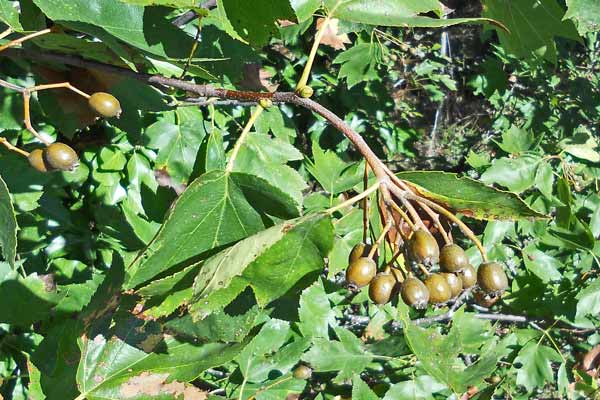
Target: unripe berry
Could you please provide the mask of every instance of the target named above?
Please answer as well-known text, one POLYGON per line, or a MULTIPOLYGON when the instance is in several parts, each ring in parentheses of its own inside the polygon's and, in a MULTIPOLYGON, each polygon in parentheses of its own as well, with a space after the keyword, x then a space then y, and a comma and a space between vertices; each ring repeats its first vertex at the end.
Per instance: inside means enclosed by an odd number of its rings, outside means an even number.
POLYGON ((442 275, 438 274, 431 274, 425 279, 424 283, 428 290, 430 295, 429 302, 432 304, 439 304, 444 303, 451 299, 452 295, 451 289, 446 280, 442 275))
POLYGON ((353 285, 359 288, 363 287, 370 283, 375 276, 377 271, 377 267, 375 263, 372 259, 366 257, 362 257, 351 263, 347 269, 346 274, 346 280, 349 285, 353 285))
POLYGON ((102 92, 98 92, 93 94, 92 94, 88 100, 90 107, 98 114, 106 118, 118 117, 121 115, 122 111, 119 101, 115 97, 110 94, 102 92))
POLYGON ((441 250, 439 259, 440 267, 443 271, 450 272, 457 272, 461 270, 466 267, 470 263, 463 249, 459 246, 455 244, 449 244, 444 246, 441 250))
POLYGON ((440 251, 436 240, 429 232, 423 229, 417 229, 407 243, 408 256, 413 263, 430 266, 438 263, 440 251))
POLYGON ((49 145, 43 152, 43 157, 46 164, 53 169, 64 171, 74 171, 79 165, 79 161, 77 153, 69 146, 63 143, 56 142, 49 145))

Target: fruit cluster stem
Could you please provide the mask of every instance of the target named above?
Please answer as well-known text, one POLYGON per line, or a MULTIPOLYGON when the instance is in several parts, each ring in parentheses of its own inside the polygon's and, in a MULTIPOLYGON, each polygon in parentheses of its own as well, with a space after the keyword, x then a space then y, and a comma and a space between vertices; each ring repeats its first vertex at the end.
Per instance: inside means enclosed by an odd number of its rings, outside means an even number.
POLYGON ((232 151, 230 158, 226 167, 226 171, 229 172, 233 171, 233 170, 237 156, 241 148, 254 124, 261 114, 264 108, 259 104, 255 110, 253 111, 240 136, 236 142, 232 151))

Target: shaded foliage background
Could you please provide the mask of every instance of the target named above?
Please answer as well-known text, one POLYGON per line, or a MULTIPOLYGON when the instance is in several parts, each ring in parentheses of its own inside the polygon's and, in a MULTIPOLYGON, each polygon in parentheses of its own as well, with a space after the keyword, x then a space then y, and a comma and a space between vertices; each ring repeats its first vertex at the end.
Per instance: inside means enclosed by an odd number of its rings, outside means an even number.
MULTIPOLYGON (((408 320, 446 313, 447 307, 418 313, 396 303, 378 307, 370 304, 364 291, 353 297, 341 284, 349 250, 362 238, 361 211, 357 208, 329 219, 313 213, 338 204, 362 186, 362 157, 341 134, 306 110, 283 105, 265 110, 241 150, 232 174, 223 173, 228 154, 250 114, 249 107, 229 104, 189 105, 186 92, 152 87, 128 77, 38 60, 37 54, 52 52, 228 88, 264 91, 294 91, 313 40, 321 1, 257 2, 219 0, 210 12, 187 0, 113 0, 107 1, 0 0, 0 21, 18 32, 36 31, 52 24, 59 29, 24 44, 24 51, 0 52, 0 77, 21 86, 66 80, 88 92, 107 91, 118 97, 125 112, 119 120, 96 120, 80 97, 64 91, 40 91, 33 105, 34 121, 42 134, 68 143, 79 152, 83 165, 74 173, 41 174, 29 168, 25 159, 2 149, 0 155, 0 234, 4 260, 0 265, 0 368, 2 396, 13 399, 231 398, 252 399, 314 398, 399 399, 478 398, 594 398, 598 394, 595 356, 598 350, 600 199, 599 189, 600 8, 594 0, 494 0, 445 2, 385 1, 431 18, 488 17, 504 23, 511 35, 489 24, 458 25, 441 29, 382 26, 341 13, 337 29, 327 32, 309 81, 317 99, 349 123, 395 171, 420 169, 456 172, 520 195, 536 211, 553 217, 549 220, 467 221, 475 227, 492 259, 505 262, 510 272, 511 287, 502 300, 488 308, 470 301, 447 320, 420 328, 408 320), (315 370, 308 381, 294 378, 291 371, 301 361, 315 370), (178 28, 171 22, 192 8, 201 16, 178 28), (197 37, 197 47, 188 66, 188 57, 197 37), (14 241, 13 214, 19 227, 14 241)), ((41 146, 22 125, 22 96, 3 87, 0 91, 0 133, 28 151, 41 146)), ((474 265, 481 261, 475 249, 459 236, 474 265)), ((385 12, 375 8, 379 23, 385 12)))

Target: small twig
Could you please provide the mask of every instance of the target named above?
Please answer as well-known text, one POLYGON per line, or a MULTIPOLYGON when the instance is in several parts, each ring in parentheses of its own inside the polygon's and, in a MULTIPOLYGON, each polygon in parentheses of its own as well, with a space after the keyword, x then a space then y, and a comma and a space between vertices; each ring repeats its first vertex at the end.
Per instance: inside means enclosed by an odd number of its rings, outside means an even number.
POLYGON ((47 140, 37 132, 33 126, 32 127, 30 112, 30 99, 31 95, 29 91, 25 90, 23 93, 24 107, 24 123, 27 130, 29 131, 37 138, 46 145, 50 145, 50 141, 47 140))
MULTIPOLYGON (((190 10, 173 20, 172 24, 178 27, 184 26, 199 16, 195 10, 190 10)), ((217 0, 208 0, 203 3, 200 7, 208 10, 217 6, 217 0)))
POLYGON ((439 220, 439 215, 433 211, 430 207, 425 204, 421 203, 419 203, 419 204, 424 211, 428 214, 433 221, 435 226, 436 226, 446 244, 450 244, 452 242, 451 241, 448 234, 441 223, 440 218, 439 220))
POLYGON ((387 234, 387 233, 391 228, 393 223, 393 219, 390 215, 380 235, 372 246, 368 254, 368 258, 372 258, 385 238, 387 234))
POLYGON ((247 400, 255 400, 257 395, 270 389, 273 387, 285 382, 293 378, 291 375, 287 377, 275 382, 260 389, 255 392, 254 395, 250 396, 247 400))
POLYGON ((26 157, 27 157, 31 154, 30 153, 26 151, 12 145, 6 138, 2 137, 0 137, 0 143, 10 150, 18 153, 26 157))
MULTIPOLYGON (((367 196, 363 201, 363 216, 362 214, 363 222, 363 243, 366 243, 368 235, 369 221, 369 202, 367 196)), ((369 168, 369 164, 365 162, 365 165, 363 179, 363 190, 367 190, 368 186, 369 168)))
POLYGON ((4 39, 4 38, 12 33, 13 33, 13 29, 11 27, 7 28, 7 29, 0 33, 0 39, 4 39))
POLYGON ((516 322, 520 322, 524 323, 529 321, 528 317, 516 315, 502 314, 493 314, 473 313, 476 318, 499 321, 516 322))
POLYGON ((457 297, 455 301, 446 313, 431 317, 425 318, 416 319, 411 322, 417 325, 422 325, 451 319, 455 313, 460 307, 471 293, 471 291, 474 289, 470 288, 464 291, 459 297, 457 297))
MULTIPOLYGON (((393 203, 392 201, 391 206, 401 217, 403 221, 407 223, 412 230, 415 230, 416 228, 415 224, 413 223, 408 215, 394 202, 393 203)), ((402 235, 402 233, 401 224, 399 227, 398 227, 402 235)))
POLYGON ((241 147, 254 124, 258 118, 265 109, 260 105, 258 105, 251 115, 240 136, 236 142, 232 151, 230 158, 226 167, 226 172, 230 172, 233 171, 235 161, 241 147))
POLYGON ((201 25, 199 21, 198 23, 197 31, 188 58, 189 59, 187 59, 182 72, 180 76, 180 78, 184 78, 185 77, 190 66, 197 49, 200 37, 201 31, 201 25))
POLYGON ((0 86, 16 91, 22 93, 25 91, 25 88, 18 86, 6 81, 0 79, 0 86))
POLYGON ((407 191, 405 196, 410 199, 415 201, 424 203, 437 211, 456 224, 461 230, 475 245, 478 249, 481 254, 483 261, 486 262, 487 260, 487 254, 485 249, 479 240, 471 229, 463 222, 448 210, 434 202, 430 200, 423 198, 412 193, 407 191))
MULTIPOLYGON (((5 44, 0 46, 0 52, 1 52, 10 47, 13 47, 18 45, 28 40, 51 32, 51 29, 47 28, 19 38, 11 41, 5 44)), ((1 34, 3 34, 7 31, 5 31, 1 34)))
POLYGON ((306 63, 299 81, 296 86, 296 90, 300 90, 307 85, 310 74, 315 57, 319 46, 323 36, 327 28, 330 21, 330 17, 326 17, 323 21, 317 32, 306 63))
POLYGON ((381 184, 380 182, 377 182, 371 186, 366 190, 359 194, 337 205, 326 210, 325 209, 325 213, 329 214, 333 214, 333 213, 350 206, 358 202, 367 197, 374 192, 379 188, 381 184))

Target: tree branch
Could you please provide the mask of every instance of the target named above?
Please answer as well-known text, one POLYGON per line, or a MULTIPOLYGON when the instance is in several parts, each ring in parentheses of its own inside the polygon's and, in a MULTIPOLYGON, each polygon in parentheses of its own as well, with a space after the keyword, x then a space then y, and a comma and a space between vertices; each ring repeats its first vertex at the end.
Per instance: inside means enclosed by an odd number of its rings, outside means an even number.
POLYGON ((48 53, 23 49, 11 49, 0 54, 0 56, 26 57, 35 60, 58 63, 84 68, 92 69, 138 80, 162 89, 166 87, 178 89, 195 94, 199 97, 235 100, 243 102, 257 102, 261 99, 269 99, 276 103, 288 103, 300 106, 322 116, 334 127, 345 135, 355 146, 367 161, 371 168, 384 186, 388 186, 390 179, 386 172, 386 167, 359 134, 334 113, 325 107, 313 100, 301 97, 292 92, 262 92, 240 91, 216 88, 211 85, 201 85, 188 81, 156 75, 140 73, 127 69, 93 61, 74 56, 54 53, 48 53))
MULTIPOLYGON (((198 15, 196 11, 190 10, 173 20, 172 24, 179 27, 183 26, 194 20, 198 15)), ((214 0, 208 0, 203 3, 200 7, 206 9, 210 9, 216 7, 218 1, 214 0)))

